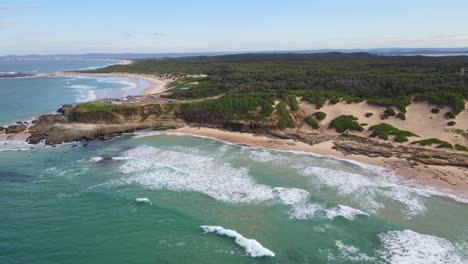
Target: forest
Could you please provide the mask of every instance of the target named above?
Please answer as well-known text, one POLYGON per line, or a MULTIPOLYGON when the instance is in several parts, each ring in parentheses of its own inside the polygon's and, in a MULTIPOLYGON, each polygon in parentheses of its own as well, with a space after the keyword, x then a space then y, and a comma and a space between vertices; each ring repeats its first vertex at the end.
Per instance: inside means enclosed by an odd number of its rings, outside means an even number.
MULTIPOLYGON (((173 74, 180 76, 173 84, 172 90, 164 96, 179 99, 193 99, 221 95, 225 95, 219 104, 235 101, 235 104, 240 106, 256 104, 262 104, 258 98, 279 99, 287 103, 295 95, 316 104, 319 109, 328 99, 332 104, 340 101, 355 102, 366 100, 370 103, 387 107, 394 106, 405 112, 406 107, 413 100, 429 101, 440 106, 450 106, 453 112, 448 116, 454 116, 464 110, 464 102, 468 97, 468 74, 464 74, 468 68, 468 56, 435 57, 413 56, 384 56, 365 53, 321 53, 319 54, 248 54, 202 57, 193 57, 138 60, 129 65, 117 65, 93 71, 102 73, 115 72, 173 74), (203 73, 206 77, 191 76, 203 73), (231 100, 225 98, 236 98, 231 100)), ((218 111, 224 110, 218 104, 211 102, 209 108, 218 111)))

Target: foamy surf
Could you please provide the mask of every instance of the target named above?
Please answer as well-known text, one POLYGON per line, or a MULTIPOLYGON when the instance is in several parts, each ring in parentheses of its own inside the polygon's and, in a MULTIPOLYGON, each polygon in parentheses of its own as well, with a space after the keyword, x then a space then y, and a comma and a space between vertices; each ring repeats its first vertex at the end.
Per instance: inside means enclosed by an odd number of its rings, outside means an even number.
POLYGON ((468 263, 468 255, 459 248, 447 240, 429 235, 420 234, 410 230, 405 230, 401 231, 391 231, 381 234, 378 236, 382 244, 382 248, 379 252, 381 257, 386 263, 395 264, 409 263, 414 264, 464 264, 468 263))
POLYGON ((234 230, 226 229, 220 226, 209 226, 205 225, 201 227, 205 233, 215 233, 235 239, 236 244, 243 248, 248 255, 252 257, 274 257, 275 253, 261 245, 259 242, 253 239, 248 239, 243 236, 234 230))
POLYGON ((296 188, 273 187, 265 184, 259 184, 250 176, 247 168, 236 168, 214 156, 205 156, 200 153, 186 153, 181 150, 170 150, 147 146, 140 146, 122 153, 122 159, 126 162, 119 167, 120 171, 127 176, 113 183, 118 185, 137 184, 150 189, 175 191, 198 192, 227 203, 252 203, 257 204, 269 201, 276 201, 292 208, 289 212, 290 218, 301 219, 308 219, 316 217, 320 217, 332 220, 340 216, 350 220, 354 219, 358 215, 368 215, 361 211, 347 206, 339 205, 335 207, 328 208, 324 205, 310 203, 310 193, 305 190, 296 188))

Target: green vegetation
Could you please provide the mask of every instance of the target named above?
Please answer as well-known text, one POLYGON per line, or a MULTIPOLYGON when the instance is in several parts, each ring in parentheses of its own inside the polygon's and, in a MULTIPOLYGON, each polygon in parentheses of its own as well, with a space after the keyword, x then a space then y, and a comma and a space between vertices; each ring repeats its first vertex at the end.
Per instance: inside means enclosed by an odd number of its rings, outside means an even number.
POLYGON ((319 121, 323 121, 326 118, 327 114, 323 112, 319 111, 317 112, 315 112, 312 116, 319 121))
POLYGON ((464 151, 468 152, 468 147, 462 146, 464 145, 455 144, 454 146, 456 150, 463 151, 464 151))
POLYGON ((340 116, 339 116, 333 120, 331 122, 329 126, 331 128, 335 128, 338 133, 343 133, 349 130, 350 131, 357 131, 361 132, 365 129, 357 122, 355 122, 359 119, 351 115, 342 115, 340 116))
POLYGON ((278 124, 277 122, 278 127, 283 128, 287 127, 289 128, 293 128, 295 127, 295 123, 293 119, 290 115, 289 112, 286 107, 286 104, 282 102, 280 102, 276 107, 277 112, 279 116, 278 124))
POLYGON ((465 109, 465 104, 464 100, 467 96, 467 92, 465 88, 464 94, 447 92, 443 93, 444 92, 428 92, 416 95, 414 98, 415 101, 428 101, 441 107, 448 106, 452 108, 452 112, 455 117, 457 115, 465 109))
POLYGON ((406 115, 403 113, 399 113, 394 117, 402 120, 406 120, 406 115))
POLYGON ((241 93, 239 94, 227 95, 215 100, 208 100, 181 104, 180 111, 181 117, 194 122, 221 122, 234 119, 247 120, 262 120, 265 118, 270 116, 273 111, 274 95, 270 93, 241 93))
POLYGON ((444 116, 445 118, 449 119, 453 119, 457 116, 452 112, 447 112, 444 116))
POLYGON ((447 126, 452 126, 456 125, 456 122, 454 121, 449 121, 447 124, 447 126))
POLYGON ((291 111, 298 111, 300 109, 299 104, 297 101, 295 96, 293 95, 289 95, 288 98, 288 104, 290 107, 291 111))
POLYGON ((309 116, 305 118, 305 122, 313 128, 315 129, 319 129, 320 127, 320 125, 318 121, 312 116, 309 116))
POLYGON ((400 143, 409 141, 408 137, 418 136, 417 135, 413 133, 408 131, 400 130, 396 128, 391 125, 384 123, 380 123, 382 124, 372 126, 368 129, 372 131, 371 137, 378 137, 384 140, 388 140, 389 136, 391 135, 395 136, 395 142, 399 142, 400 143))
MULTIPOLYGON (((451 107, 455 116, 464 109, 464 99, 468 99, 468 76, 458 74, 460 68, 468 67, 468 58, 463 56, 443 57, 397 56, 380 56, 363 53, 344 54, 340 53, 324 53, 320 54, 245 54, 218 56, 136 60, 132 65, 116 65, 93 71, 106 73, 113 72, 177 74, 180 79, 173 84, 173 90, 167 97, 186 99, 202 98, 225 94, 231 96, 238 93, 247 94, 270 92, 277 97, 278 91, 285 91, 289 95, 293 94, 314 104, 319 108, 328 100, 333 104, 341 101, 352 102, 360 102, 366 100, 371 104, 387 107, 396 107, 404 113, 412 98, 419 101, 429 101, 441 107, 446 106, 451 107), (207 74, 206 78, 198 79, 188 78, 187 74, 207 74)), ((294 101, 281 97, 294 112, 294 101)))
POLYGON ((432 108, 431 111, 431 113, 436 114, 437 114, 441 111, 440 110, 439 108, 432 108))
POLYGON ((417 144, 423 146, 427 146, 438 145, 435 147, 440 148, 444 148, 453 149, 454 147, 453 145, 448 142, 435 138, 431 138, 429 139, 417 141, 412 142, 411 144, 417 144))
POLYGON ((365 114, 366 119, 367 118, 371 118, 369 117, 373 116, 373 113, 369 112, 365 114))
POLYGON ((396 114, 396 112, 392 109, 394 108, 387 108, 384 112, 381 118, 382 119, 386 119, 391 116, 395 116, 396 114))
POLYGON ((97 101, 95 102, 90 102, 84 103, 77 105, 76 110, 77 112, 82 113, 94 111, 99 111, 108 113, 112 113, 114 111, 119 111, 135 108, 135 106, 121 105, 114 105, 106 104, 103 102, 97 101))

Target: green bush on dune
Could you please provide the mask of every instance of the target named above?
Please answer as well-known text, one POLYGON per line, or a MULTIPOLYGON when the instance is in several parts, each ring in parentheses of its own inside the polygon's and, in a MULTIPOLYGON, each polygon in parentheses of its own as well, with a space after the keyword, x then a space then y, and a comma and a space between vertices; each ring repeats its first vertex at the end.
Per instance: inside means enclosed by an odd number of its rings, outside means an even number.
POLYGON ((436 145, 437 148, 444 148, 453 149, 454 147, 453 145, 448 142, 435 138, 431 138, 429 139, 417 141, 412 142, 411 144, 417 144, 423 146, 429 146, 436 145))
POLYGON ((464 151, 468 152, 468 147, 462 146, 464 145, 455 144, 454 146, 456 150, 463 151, 464 151))
POLYGON ((305 118, 305 122, 313 128, 315 129, 319 129, 320 127, 320 125, 318 121, 312 116, 309 116, 305 118))
POLYGON ((293 119, 290 115, 285 103, 281 102, 275 107, 279 116, 279 119, 277 125, 282 128, 288 127, 289 128, 293 128, 295 127, 295 123, 293 119))
POLYGON ((454 121, 449 121, 447 124, 447 126, 452 126, 456 125, 456 122, 454 121))
POLYGON ((331 122, 329 126, 331 128, 335 128, 338 133, 343 133, 349 130, 350 131, 357 131, 361 132, 365 130, 364 129, 357 121, 359 119, 351 115, 342 115, 340 116, 339 116, 333 120, 331 122))
POLYGON ((326 118, 327 114, 323 112, 319 111, 320 112, 315 112, 313 115, 318 121, 322 121, 326 118))
POLYGON ((378 137, 384 140, 388 140, 389 136, 391 135, 395 136, 395 142, 399 142, 400 143, 409 141, 408 137, 418 136, 417 135, 409 131, 399 130, 401 129, 396 128, 391 125, 384 123, 380 123, 382 124, 372 126, 368 129, 372 131, 371 137, 378 137))

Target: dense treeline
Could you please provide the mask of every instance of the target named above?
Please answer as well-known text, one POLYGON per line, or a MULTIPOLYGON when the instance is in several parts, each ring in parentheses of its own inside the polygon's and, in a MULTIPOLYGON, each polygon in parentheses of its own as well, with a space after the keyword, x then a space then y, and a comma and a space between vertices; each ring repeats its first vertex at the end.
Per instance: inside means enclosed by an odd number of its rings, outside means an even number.
MULTIPOLYGON (((118 65, 98 70, 98 72, 168 73, 176 73, 183 76, 170 96, 177 98, 199 98, 221 94, 249 93, 254 92, 274 92, 279 95, 283 94, 300 96, 320 106, 327 100, 337 102, 343 99, 347 101, 357 101, 368 100, 375 104, 399 107, 403 112, 413 96, 423 100, 429 100, 437 104, 450 106, 455 114, 463 110, 462 101, 468 97, 468 74, 462 75, 461 68, 468 68, 468 56, 444 57, 398 56, 381 56, 364 53, 343 54, 339 53, 324 53, 322 54, 248 54, 207 57, 198 57, 163 59, 139 60, 130 65, 118 65), (195 84, 188 74, 202 74, 209 75, 195 84)), ((295 109, 295 105, 289 97, 285 101, 290 101, 295 109)))

